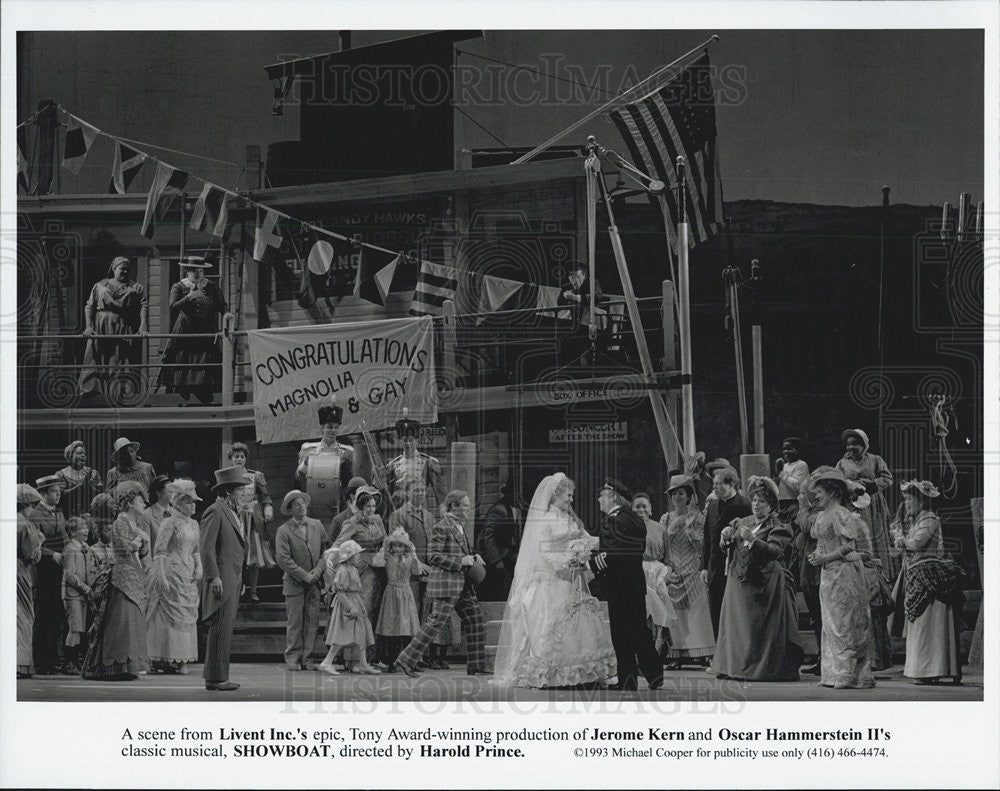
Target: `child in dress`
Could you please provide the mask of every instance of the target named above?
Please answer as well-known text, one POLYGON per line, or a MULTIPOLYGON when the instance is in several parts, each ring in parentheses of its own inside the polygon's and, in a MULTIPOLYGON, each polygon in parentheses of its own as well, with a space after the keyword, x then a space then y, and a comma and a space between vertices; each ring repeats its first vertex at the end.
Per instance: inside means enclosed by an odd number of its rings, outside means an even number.
POLYGON ((391 669, 404 646, 419 628, 418 610, 411 586, 411 577, 426 572, 426 568, 418 560, 415 549, 404 528, 400 526, 384 539, 382 548, 373 561, 373 566, 386 568, 387 583, 375 631, 377 636, 383 638, 384 654, 381 660, 391 669))
POLYGON ((81 517, 73 517, 68 520, 67 530, 71 538, 65 547, 63 554, 62 596, 67 620, 66 652, 70 671, 79 673, 81 645, 86 648, 88 600, 94 575, 94 564, 88 561, 89 548, 86 542, 90 529, 87 520, 81 517))
POLYGON ((361 583, 358 567, 362 562, 362 547, 354 540, 348 540, 327 554, 328 571, 333 566, 331 590, 334 594, 325 642, 330 648, 318 668, 329 675, 337 675, 338 671, 333 666, 333 662, 341 648, 358 645, 360 657, 355 672, 366 674, 375 674, 379 672, 368 663, 365 649, 374 643, 373 630, 360 595, 361 583))

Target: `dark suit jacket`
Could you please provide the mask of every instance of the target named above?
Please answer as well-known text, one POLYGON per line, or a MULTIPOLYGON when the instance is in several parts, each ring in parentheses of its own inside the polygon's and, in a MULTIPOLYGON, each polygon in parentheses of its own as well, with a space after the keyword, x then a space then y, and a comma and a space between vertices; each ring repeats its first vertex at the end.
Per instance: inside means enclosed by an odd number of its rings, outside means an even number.
POLYGON ((305 539, 300 533, 293 519, 289 519, 278 528, 275 539, 277 565, 284 571, 283 580, 283 595, 288 596, 303 595, 309 587, 322 583, 322 575, 317 582, 307 583, 308 574, 316 570, 323 571, 322 553, 326 545, 324 528, 319 520, 307 517, 305 521, 306 529, 305 539))
POLYGON ((641 592, 644 597, 646 585, 642 567, 642 561, 646 543, 646 527, 642 519, 626 507, 621 507, 612 514, 605 516, 600 528, 599 539, 599 551, 607 554, 607 568, 601 573, 594 558, 590 562, 592 571, 602 579, 604 591, 610 598, 620 594, 641 592))
POLYGON ((204 512, 200 525, 200 546, 202 558, 203 574, 201 589, 201 614, 203 619, 208 618, 227 600, 240 597, 243 571, 246 554, 246 541, 242 534, 242 526, 233 512, 218 499, 204 512), (223 587, 222 598, 211 593, 210 584, 215 576, 221 578, 223 587))
POLYGON ((479 530, 476 540, 477 549, 488 566, 496 567, 503 563, 505 572, 512 575, 516 564, 521 528, 515 521, 512 507, 508 501, 502 499, 489 508, 485 516, 483 527, 479 530))
POLYGON ((742 494, 738 493, 724 503, 718 499, 714 499, 709 503, 703 529, 703 541, 701 570, 708 569, 710 582, 724 574, 726 557, 720 546, 721 530, 735 519, 751 515, 750 501, 742 494))

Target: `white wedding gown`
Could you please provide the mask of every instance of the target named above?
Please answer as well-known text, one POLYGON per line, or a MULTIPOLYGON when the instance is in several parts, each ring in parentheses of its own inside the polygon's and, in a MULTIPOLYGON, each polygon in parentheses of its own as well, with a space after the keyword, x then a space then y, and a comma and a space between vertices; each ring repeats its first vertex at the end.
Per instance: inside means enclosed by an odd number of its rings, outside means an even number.
POLYGON ((543 512, 533 507, 529 512, 510 596, 507 603, 495 664, 495 683, 510 686, 537 687, 569 686, 604 681, 616 674, 616 662, 603 605, 586 590, 585 570, 570 567, 569 542, 588 536, 566 512, 550 507, 543 512))

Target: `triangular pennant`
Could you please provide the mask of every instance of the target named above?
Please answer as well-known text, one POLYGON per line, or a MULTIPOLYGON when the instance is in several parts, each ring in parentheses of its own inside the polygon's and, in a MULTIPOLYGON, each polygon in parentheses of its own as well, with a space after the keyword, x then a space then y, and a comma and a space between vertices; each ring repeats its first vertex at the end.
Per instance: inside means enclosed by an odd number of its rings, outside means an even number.
POLYGON ((115 140, 113 169, 108 191, 112 194, 125 194, 147 158, 145 154, 130 147, 120 141, 115 140))
MULTIPOLYGON (((562 290, 558 287, 546 286, 538 286, 538 296, 536 304, 536 309, 541 310, 557 307, 559 296, 562 290)), ((550 316, 554 316, 554 313, 549 313, 550 316)))
POLYGON ((264 218, 256 230, 253 258, 257 261, 261 261, 268 246, 279 248, 283 238, 274 232, 279 216, 276 212, 270 210, 266 210, 264 218))
MULTIPOLYGON (((492 313, 499 310, 525 287, 526 283, 488 275, 482 277, 480 300, 478 312, 482 314, 492 313)), ((477 320, 477 324, 484 320, 486 316, 482 316, 477 320)))
POLYGON ((98 130, 86 123, 73 118, 71 127, 66 132, 64 148, 63 166, 75 174, 79 172, 97 134, 98 130))
POLYGON ((148 196, 141 233, 147 238, 152 239, 155 232, 156 223, 162 221, 170 207, 186 185, 190 175, 183 171, 178 170, 162 162, 157 162, 156 172, 148 196))
POLYGON ((375 278, 375 282, 384 303, 384 302, 391 290, 396 271, 398 267, 404 258, 402 254, 397 254, 392 261, 376 273, 375 278))
POLYGON ((388 292, 387 288, 391 283, 392 277, 399 260, 399 254, 386 253, 363 246, 356 275, 353 293, 357 297, 381 306, 385 305, 385 296, 388 292), (388 280, 385 291, 380 288, 376 279, 381 273, 383 282, 388 274, 388 280))
POLYGON ((223 238, 228 222, 228 192, 206 181, 193 209, 190 227, 195 230, 204 230, 219 238, 223 238))

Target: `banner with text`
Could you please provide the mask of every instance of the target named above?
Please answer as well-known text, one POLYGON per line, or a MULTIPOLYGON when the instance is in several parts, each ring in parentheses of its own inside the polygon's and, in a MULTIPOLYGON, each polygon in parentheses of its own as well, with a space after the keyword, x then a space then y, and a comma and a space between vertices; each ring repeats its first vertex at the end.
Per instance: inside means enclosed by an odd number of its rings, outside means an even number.
POLYGON ((360 431, 363 425, 373 431, 392 427, 407 408, 409 417, 424 424, 437 421, 437 394, 433 355, 432 318, 424 317, 250 331, 248 335, 254 387, 254 409, 257 440, 266 443, 312 439, 319 436, 318 409, 333 402, 343 409, 342 436, 360 431))

